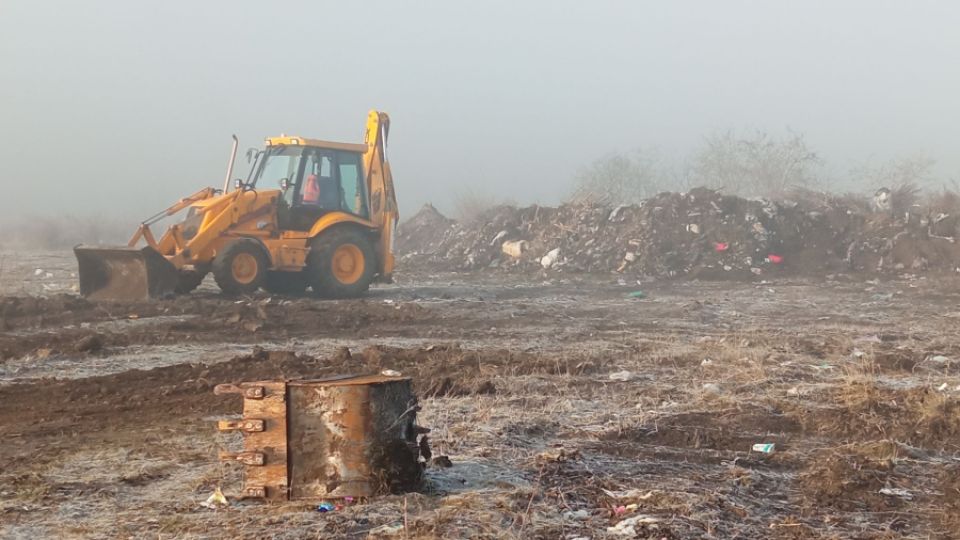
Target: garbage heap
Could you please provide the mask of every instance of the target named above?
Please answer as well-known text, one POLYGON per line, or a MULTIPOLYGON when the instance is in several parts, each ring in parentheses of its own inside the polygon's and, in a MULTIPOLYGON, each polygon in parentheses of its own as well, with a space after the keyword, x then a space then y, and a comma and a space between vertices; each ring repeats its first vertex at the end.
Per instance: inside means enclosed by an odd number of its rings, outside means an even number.
POLYGON ((872 209, 866 200, 799 191, 789 200, 746 199, 703 187, 684 193, 662 193, 638 205, 610 206, 566 204, 556 208, 537 206, 521 208, 502 206, 489 210, 472 224, 457 223, 444 217, 430 205, 401 225, 397 243, 401 266, 440 271, 465 271, 485 269, 513 272, 611 272, 640 277, 693 277, 713 279, 741 279, 787 272, 809 274, 848 271, 913 271, 939 269, 955 272, 960 265, 960 252, 954 238, 960 237, 960 204, 953 204, 951 210, 913 207, 904 212, 872 209))
POLYGON ((924 203, 902 204, 866 214, 863 218, 863 225, 854 232, 848 242, 846 261, 854 271, 907 274, 920 274, 941 272, 960 273, 960 195, 952 192, 942 192, 924 203))

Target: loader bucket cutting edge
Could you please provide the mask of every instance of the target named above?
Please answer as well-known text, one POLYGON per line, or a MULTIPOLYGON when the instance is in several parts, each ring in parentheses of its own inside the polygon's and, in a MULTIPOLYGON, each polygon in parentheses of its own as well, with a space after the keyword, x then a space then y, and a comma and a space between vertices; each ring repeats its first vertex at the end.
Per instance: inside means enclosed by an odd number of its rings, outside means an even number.
POLYGON ((108 248, 82 245, 74 248, 78 264, 80 295, 95 300, 137 301, 163 297, 172 294, 177 284, 178 272, 175 266, 152 247, 136 248, 122 247, 108 248))

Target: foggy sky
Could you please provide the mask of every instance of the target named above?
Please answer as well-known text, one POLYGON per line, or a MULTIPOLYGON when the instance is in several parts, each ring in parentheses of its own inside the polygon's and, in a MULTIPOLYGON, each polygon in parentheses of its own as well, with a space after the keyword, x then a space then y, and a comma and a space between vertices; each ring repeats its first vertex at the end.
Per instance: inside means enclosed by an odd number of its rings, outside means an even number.
MULTIPOLYGON (((938 176, 960 177, 960 68, 960 2, 669 1, 639 2, 486 1, 378 2, 122 1, 49 2, 0 0, 0 212, 6 217, 34 214, 107 214, 138 219, 202 187, 222 183, 232 132, 241 138, 241 151, 279 133, 360 143, 367 109, 380 108, 393 117, 390 152, 402 212, 408 215, 427 200, 447 210, 455 193, 470 188, 526 203, 555 203, 567 193, 576 169, 609 152, 655 146, 668 153, 687 154, 709 133, 727 129, 801 132, 829 165, 826 174, 841 177, 859 164, 918 154, 936 158, 938 176)), ((238 173, 246 174, 246 162, 238 158, 238 173)))

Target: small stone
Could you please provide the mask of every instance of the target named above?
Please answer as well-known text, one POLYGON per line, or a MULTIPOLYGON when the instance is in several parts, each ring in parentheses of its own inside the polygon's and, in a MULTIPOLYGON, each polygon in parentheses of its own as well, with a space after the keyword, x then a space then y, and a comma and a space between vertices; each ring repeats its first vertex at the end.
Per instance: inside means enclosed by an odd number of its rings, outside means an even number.
POLYGON ((708 393, 715 394, 721 394, 721 389, 719 385, 715 383, 704 383, 702 386, 703 391, 708 393))
POLYGON ((98 334, 91 334, 80 339, 75 345, 75 351, 82 353, 88 353, 100 351, 104 347, 103 337, 98 334))
POLYGON ((430 462, 432 466, 440 468, 449 468, 453 467, 453 463, 448 456, 441 455, 433 458, 430 462))

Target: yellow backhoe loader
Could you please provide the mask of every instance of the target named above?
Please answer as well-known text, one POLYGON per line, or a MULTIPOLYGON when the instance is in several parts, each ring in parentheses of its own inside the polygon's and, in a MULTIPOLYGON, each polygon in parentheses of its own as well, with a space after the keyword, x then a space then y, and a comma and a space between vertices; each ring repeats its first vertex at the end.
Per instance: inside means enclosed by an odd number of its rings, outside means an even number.
POLYGON ((392 245, 398 214, 390 166, 385 156, 390 117, 373 109, 368 115, 364 144, 337 143, 291 136, 269 137, 263 150, 247 152, 252 164, 247 180, 236 180, 233 191, 229 189, 237 148, 235 136, 223 189, 205 188, 142 223, 126 247, 77 246, 74 251, 78 260, 81 295, 97 300, 141 300, 191 292, 211 271, 220 289, 227 295, 249 294, 261 287, 274 293, 301 294, 309 287, 318 296, 340 298, 362 295, 374 280, 390 282, 394 264, 392 245), (187 216, 157 239, 149 226, 185 210, 187 216))

